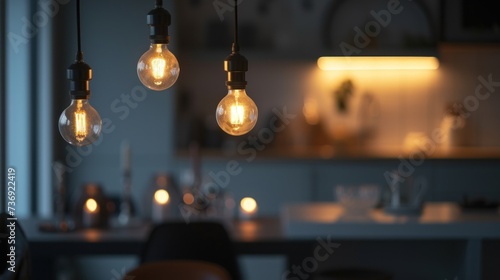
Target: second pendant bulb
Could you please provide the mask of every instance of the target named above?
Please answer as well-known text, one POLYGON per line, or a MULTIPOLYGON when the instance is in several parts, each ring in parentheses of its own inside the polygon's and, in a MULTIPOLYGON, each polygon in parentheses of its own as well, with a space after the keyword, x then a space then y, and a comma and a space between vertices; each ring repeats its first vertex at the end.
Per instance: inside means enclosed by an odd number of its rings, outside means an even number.
POLYGON ((231 135, 237 136, 245 134, 252 130, 256 123, 258 118, 258 110, 256 105, 252 99, 247 95, 245 89, 230 89, 227 94, 219 103, 216 110, 216 119, 218 124, 222 130, 231 135))
POLYGON ((145 86, 153 90, 159 91, 164 90, 172 86, 176 81, 179 76, 180 70, 179 64, 176 58, 169 50, 167 44, 151 44, 150 49, 142 55, 137 64, 137 73, 140 80, 145 86))

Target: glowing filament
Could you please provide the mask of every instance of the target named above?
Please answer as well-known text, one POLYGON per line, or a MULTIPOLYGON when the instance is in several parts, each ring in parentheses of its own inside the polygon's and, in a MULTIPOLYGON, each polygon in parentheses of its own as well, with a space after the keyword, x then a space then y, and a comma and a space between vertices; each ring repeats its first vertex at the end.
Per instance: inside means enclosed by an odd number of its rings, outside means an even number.
MULTIPOLYGON (((165 59, 156 57, 158 58, 154 58, 151 63, 152 69, 152 73, 154 78, 157 79, 162 79, 164 76, 165 69, 166 65, 166 63, 165 59)), ((161 84, 161 81, 157 81, 157 82, 161 84)))
POLYGON ((243 124, 245 116, 244 115, 244 107, 240 105, 234 105, 230 107, 230 123, 233 125, 239 125, 243 124))
POLYGON ((87 116, 85 110, 82 110, 82 105, 81 101, 78 102, 76 112, 74 113, 75 121, 75 134, 77 141, 81 142, 82 141, 87 137, 87 116))

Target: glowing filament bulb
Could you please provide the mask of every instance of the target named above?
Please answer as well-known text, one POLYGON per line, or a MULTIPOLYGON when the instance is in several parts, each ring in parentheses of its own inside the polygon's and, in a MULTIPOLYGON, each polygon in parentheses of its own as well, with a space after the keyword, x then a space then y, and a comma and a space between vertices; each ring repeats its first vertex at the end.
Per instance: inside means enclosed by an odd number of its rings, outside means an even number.
POLYGON ((73 99, 69 107, 64 110, 60 116, 59 121, 59 130, 63 138, 69 143, 73 145, 80 146, 88 145, 97 140, 101 132, 102 126, 102 120, 97 112, 89 103, 87 99, 73 99))
POLYGON ((180 72, 179 64, 176 58, 169 50, 166 44, 151 44, 150 49, 144 53, 138 61, 137 68, 138 77, 145 86, 153 90, 159 91, 164 90, 172 86, 176 81, 180 72))
POLYGON ((216 110, 216 119, 218 124, 222 130, 231 135, 236 135, 234 136, 242 135, 250 131, 256 124, 258 116, 258 111, 257 107, 251 98, 246 93, 245 89, 231 89, 225 97, 220 102, 216 110))

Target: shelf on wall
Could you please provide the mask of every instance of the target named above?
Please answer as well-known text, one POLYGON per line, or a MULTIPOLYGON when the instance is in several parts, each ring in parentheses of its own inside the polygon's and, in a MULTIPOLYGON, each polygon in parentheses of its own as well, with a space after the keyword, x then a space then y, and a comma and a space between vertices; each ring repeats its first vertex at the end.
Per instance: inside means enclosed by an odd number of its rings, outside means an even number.
MULTIPOLYGON (((417 153, 407 152, 400 148, 381 148, 377 149, 359 148, 352 148, 344 150, 339 149, 335 150, 332 146, 323 146, 321 147, 301 147, 279 148, 266 148, 261 151, 255 150, 256 158, 268 160, 387 160, 403 158, 415 158, 419 160, 417 153)), ((437 160, 467 160, 496 159, 500 160, 500 147, 458 147, 447 149, 436 149, 431 153, 424 156, 424 159, 437 160)), ((237 149, 201 149, 201 158, 218 160, 216 159, 243 158, 249 158, 251 154, 249 150, 253 148, 249 148, 243 153, 238 153, 237 149)), ((177 157, 182 158, 186 158, 190 157, 189 151, 185 150, 178 150, 177 157)))

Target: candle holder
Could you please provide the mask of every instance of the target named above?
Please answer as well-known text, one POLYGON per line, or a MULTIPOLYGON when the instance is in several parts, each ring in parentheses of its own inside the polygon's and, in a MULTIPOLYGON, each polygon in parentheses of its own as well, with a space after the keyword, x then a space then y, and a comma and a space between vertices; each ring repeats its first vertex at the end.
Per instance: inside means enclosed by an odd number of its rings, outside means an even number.
POLYGON ((127 141, 123 141, 121 149, 122 159, 121 163, 122 165, 122 178, 123 188, 122 199, 120 203, 119 208, 118 221, 120 225, 124 226, 129 225, 133 216, 133 208, 131 196, 132 181, 131 158, 131 149, 130 145, 127 141))
POLYGON ((254 198, 250 197, 245 197, 240 200, 239 214, 239 218, 242 220, 249 220, 255 218, 257 215, 258 210, 258 206, 256 201, 254 198))
POLYGON ((75 215, 75 221, 77 228, 107 228, 109 223, 109 215, 107 205, 107 200, 100 185, 89 183, 82 188, 82 192, 76 204, 75 215))
POLYGON ((161 172, 154 175, 144 199, 146 208, 144 209, 150 219, 154 223, 160 223, 164 221, 178 217, 179 211, 180 196, 179 191, 173 179, 169 174, 161 172))

